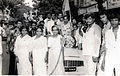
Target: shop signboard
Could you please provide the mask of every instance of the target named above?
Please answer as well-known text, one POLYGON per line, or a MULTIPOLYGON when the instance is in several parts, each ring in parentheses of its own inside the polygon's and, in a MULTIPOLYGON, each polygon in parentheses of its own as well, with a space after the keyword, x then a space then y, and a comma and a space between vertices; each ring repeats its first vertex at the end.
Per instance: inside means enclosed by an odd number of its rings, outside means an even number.
POLYGON ((108 9, 111 9, 120 7, 120 0, 108 0, 108 9))
POLYGON ((94 0, 84 0, 83 3, 83 7, 81 8, 79 8, 78 12, 78 16, 79 15, 86 13, 93 12, 98 12, 98 5, 96 1, 94 0))
POLYGON ((94 0, 87 0, 83 1, 85 2, 84 6, 88 6, 98 3, 94 0))
POLYGON ((78 12, 78 16, 79 15, 86 13, 97 12, 98 12, 98 4, 95 4, 95 5, 85 8, 79 8, 78 12))
POLYGON ((98 12, 98 4, 96 4, 87 8, 87 13, 94 12, 98 12))

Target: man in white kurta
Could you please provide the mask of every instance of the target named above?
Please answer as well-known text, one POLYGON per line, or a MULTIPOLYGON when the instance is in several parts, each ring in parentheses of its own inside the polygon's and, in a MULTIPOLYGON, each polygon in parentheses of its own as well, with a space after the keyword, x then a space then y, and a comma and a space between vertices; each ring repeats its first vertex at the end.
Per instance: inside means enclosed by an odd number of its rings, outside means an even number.
POLYGON ((54 21, 51 19, 49 20, 45 23, 44 28, 47 29, 47 33, 49 34, 53 34, 52 33, 51 29, 54 24, 54 21))
POLYGON ((64 19, 63 23, 61 25, 61 32, 63 36, 67 35, 67 34, 69 30, 72 31, 72 25, 70 21, 69 21, 67 16, 65 16, 64 19))
POLYGON ((105 56, 106 52, 105 41, 105 32, 111 28, 111 24, 107 17, 106 12, 105 14, 104 12, 100 14, 100 19, 102 22, 103 24, 102 35, 101 39, 102 37, 101 41, 102 39, 101 44, 100 53, 100 57, 99 61, 98 70, 97 74, 103 76, 104 74, 104 72, 105 68, 104 70, 105 66, 105 56))
POLYGON ((118 21, 119 23, 118 18, 119 17, 114 16, 112 17, 111 18, 111 25, 112 25, 111 29, 107 30, 105 33, 105 43, 106 49, 105 64, 105 76, 113 76, 114 72, 114 67, 115 69, 116 76, 120 76, 120 61, 117 59, 120 58, 119 54, 120 55, 119 49, 120 47, 120 25, 118 25, 118 21))
POLYGON ((116 61, 115 60, 115 52, 117 56, 116 50, 117 51, 116 49, 115 51, 115 39, 112 29, 111 29, 107 31, 106 30, 105 37, 105 42, 106 50, 105 63, 105 76, 113 76, 113 69, 114 71, 116 61))
POLYGON ((52 30, 51 29, 55 22, 52 20, 51 15, 52 14, 48 14, 48 19, 47 17, 44 21, 45 25, 44 23, 44 35, 46 35, 46 31, 49 35, 52 35, 52 30))
POLYGON ((92 17, 91 13, 89 16, 89 13, 86 19, 86 24, 87 22, 88 26, 86 33, 83 34, 83 41, 82 39, 83 51, 82 50, 83 55, 88 59, 86 61, 88 62, 85 62, 85 66, 87 70, 87 74, 85 75, 88 75, 95 76, 96 66, 97 61, 95 60, 97 59, 99 55, 99 51, 101 42, 101 29, 97 24, 96 25, 94 21, 94 17, 92 17))

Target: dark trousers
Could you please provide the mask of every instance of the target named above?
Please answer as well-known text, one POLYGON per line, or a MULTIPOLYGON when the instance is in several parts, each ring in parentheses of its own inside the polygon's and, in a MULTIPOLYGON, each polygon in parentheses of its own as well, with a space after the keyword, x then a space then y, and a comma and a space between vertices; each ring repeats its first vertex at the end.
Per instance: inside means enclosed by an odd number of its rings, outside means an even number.
POLYGON ((17 75, 17 69, 16 60, 14 59, 16 59, 15 55, 11 50, 10 53, 10 62, 9 71, 9 75, 17 75))

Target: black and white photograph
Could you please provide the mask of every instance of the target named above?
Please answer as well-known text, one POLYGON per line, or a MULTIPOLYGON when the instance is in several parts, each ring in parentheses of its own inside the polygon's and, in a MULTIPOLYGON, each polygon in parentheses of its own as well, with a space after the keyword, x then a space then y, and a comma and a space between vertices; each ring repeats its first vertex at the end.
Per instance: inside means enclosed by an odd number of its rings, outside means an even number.
POLYGON ((0 0, 0 75, 27 75, 50 76, 105 76, 120 76, 120 59, 119 61, 120 53, 120 0, 0 0))

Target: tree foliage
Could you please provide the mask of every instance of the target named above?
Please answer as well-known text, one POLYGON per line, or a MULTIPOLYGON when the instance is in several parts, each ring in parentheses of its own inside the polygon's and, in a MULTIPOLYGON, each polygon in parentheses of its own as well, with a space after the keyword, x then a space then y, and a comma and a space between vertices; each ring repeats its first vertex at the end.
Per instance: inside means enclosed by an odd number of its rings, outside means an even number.
POLYGON ((41 13, 52 12, 56 13, 61 12, 62 8, 62 4, 63 4, 62 0, 36 0, 39 2, 35 4, 37 5, 34 6, 34 8, 38 9, 40 13, 43 12, 41 13))
POLYGON ((5 9, 7 7, 12 8, 17 5, 22 3, 24 0, 0 0, 0 5, 2 9, 5 9))
POLYGON ((10 12, 9 16, 16 19, 22 19, 23 15, 23 13, 29 11, 31 8, 27 6, 24 4, 23 5, 24 0, 0 0, 0 6, 2 10, 3 8, 3 11, 7 9, 9 12, 10 10, 10 12))
POLYGON ((32 10, 32 8, 23 4, 21 4, 21 5, 14 8, 12 14, 11 13, 12 17, 22 20, 23 18, 23 14, 31 10, 32 10))

